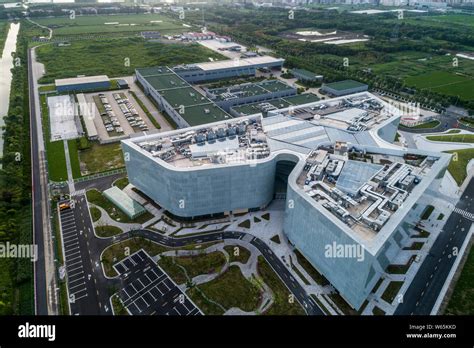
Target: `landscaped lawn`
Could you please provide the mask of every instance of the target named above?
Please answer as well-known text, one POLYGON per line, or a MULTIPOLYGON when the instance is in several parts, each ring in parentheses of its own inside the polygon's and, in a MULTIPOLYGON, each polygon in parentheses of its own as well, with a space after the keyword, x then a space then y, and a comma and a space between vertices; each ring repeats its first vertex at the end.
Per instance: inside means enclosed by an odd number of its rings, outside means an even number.
MULTIPOLYGON (((261 296, 259 288, 244 277, 241 272, 239 267, 235 266, 230 266, 227 271, 212 281, 199 285, 198 288, 209 298, 223 306, 224 308, 229 309, 233 307, 237 307, 245 311, 252 311, 257 309, 260 302, 261 296)), ((194 295, 197 292, 191 292, 189 295, 195 298, 198 302, 202 301, 194 295)), ((205 313, 209 315, 213 313, 205 313)))
POLYGON ((69 152, 71 167, 73 178, 77 178, 81 177, 80 165, 79 162, 78 153, 77 140, 75 139, 71 139, 73 140, 68 140, 68 144, 69 152))
POLYGON ((249 250, 241 246, 229 245, 228 245, 224 247, 224 250, 229 254, 230 258, 229 262, 233 262, 236 261, 240 262, 244 264, 247 263, 248 259, 249 259, 251 254, 249 250), (238 253, 238 255, 235 255, 236 249, 238 253))
POLYGON ((102 225, 104 226, 96 226, 95 229, 96 234, 100 237, 111 237, 115 235, 119 234, 123 232, 119 227, 107 225, 102 225))
POLYGON ((434 210, 434 206, 430 205, 428 205, 425 209, 421 217, 422 220, 425 220, 429 218, 434 210))
POLYGON ((474 134, 457 134, 455 135, 446 135, 432 136, 428 136, 426 137, 427 139, 432 141, 449 142, 470 143, 474 143, 474 134))
POLYGON ((94 207, 90 207, 90 211, 93 222, 94 222, 98 221, 101 217, 101 212, 98 208, 94 207))
POLYGON ((129 217, 110 201, 100 192, 95 189, 91 189, 86 192, 87 199, 89 202, 101 207, 106 210, 106 211, 111 218, 117 221, 124 223, 139 223, 141 224, 149 220, 153 217, 148 211, 139 216, 134 219, 130 219, 129 217))
POLYGON ((459 186, 462 184, 467 175, 466 167, 470 160, 474 158, 474 149, 464 149, 460 150, 446 151, 448 153, 454 154, 449 164, 448 169, 451 174, 459 186))
POLYGON ((446 309, 445 314, 456 315, 470 315, 474 314, 474 250, 472 247, 465 263, 460 276, 455 285, 453 293, 446 309))
POLYGON ((418 125, 411 127, 407 127, 401 126, 402 128, 417 129, 426 129, 433 128, 437 127, 440 123, 438 120, 434 120, 429 122, 423 123, 422 123, 418 125))
POLYGON ((48 170, 49 180, 58 182, 67 180, 67 175, 66 160, 63 141, 57 141, 51 142, 50 139, 49 112, 46 96, 40 96, 41 113, 43 130, 46 149, 46 153, 48 162, 48 170))
POLYGON ((389 283, 389 284, 382 295, 382 299, 389 303, 392 303, 399 291, 403 284, 403 282, 399 281, 393 281, 389 283))
POLYGON ((124 178, 117 179, 113 184, 122 190, 129 184, 128 177, 122 177, 124 178))
POLYGON ((125 165, 120 143, 105 144, 103 145, 96 143, 91 143, 90 148, 83 150, 79 152, 79 158, 80 162, 83 167, 82 174, 87 175, 111 170, 121 168, 125 165))
POLYGON ((260 255, 258 258, 257 270, 259 275, 265 284, 270 287, 274 295, 273 304, 263 313, 266 315, 304 315, 305 312, 299 303, 295 299, 293 303, 290 303, 289 299, 290 293, 288 289, 264 258, 260 255))
POLYGON ((187 280, 183 271, 179 266, 184 267, 190 279, 202 274, 208 274, 220 271, 226 262, 224 254, 219 251, 218 251, 207 254, 202 254, 194 256, 182 256, 176 257, 164 256, 159 260, 159 264, 170 276, 176 283, 181 284, 187 280))
POLYGON ((168 247, 162 245, 143 238, 137 237, 138 238, 133 238, 114 244, 105 249, 102 255, 101 261, 104 267, 105 274, 112 277, 117 275, 115 271, 112 266, 116 263, 127 257, 137 251, 143 248, 150 256, 154 256, 165 251, 170 250, 168 247))
POLYGON ((298 250, 294 250, 297 257, 298 262, 312 278, 316 283, 322 286, 328 285, 329 281, 311 265, 311 264, 298 250))

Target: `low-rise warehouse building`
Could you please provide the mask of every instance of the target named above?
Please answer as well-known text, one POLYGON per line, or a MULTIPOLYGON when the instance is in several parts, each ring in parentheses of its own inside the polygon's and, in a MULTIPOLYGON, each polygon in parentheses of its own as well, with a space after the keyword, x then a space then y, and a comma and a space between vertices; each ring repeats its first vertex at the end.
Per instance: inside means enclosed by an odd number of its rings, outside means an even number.
POLYGON ((90 104, 86 101, 84 94, 81 93, 76 95, 79 108, 79 112, 83 119, 86 130, 88 140, 98 140, 98 134, 97 129, 93 121, 96 116, 95 111, 97 110, 93 107, 89 107, 90 104))
POLYGON ((110 80, 107 75, 100 75, 96 76, 85 76, 72 78, 60 79, 56 79, 55 82, 57 92, 61 93, 66 92, 91 91, 89 90, 104 90, 109 89, 111 85, 110 80))
POLYGON ((323 77, 322 75, 318 75, 310 71, 303 69, 293 69, 290 71, 298 80, 314 82, 316 81, 320 81, 324 78, 323 77))
POLYGON ((180 76, 185 80, 190 83, 209 81, 244 76, 255 75, 257 69, 261 68, 265 68, 281 70, 285 59, 280 58, 276 58, 269 56, 259 56, 259 57, 231 60, 217 61, 183 65, 177 66, 173 68, 174 72, 180 76))
POLYGON ((292 96, 297 94, 297 89, 286 84, 278 80, 266 80, 255 83, 247 83, 211 89, 205 89, 207 96, 215 103, 227 111, 233 106, 267 100, 284 97, 292 96))
POLYGON ((150 96, 158 105, 161 111, 167 113, 179 127, 185 127, 199 125, 232 118, 231 116, 195 89, 168 67, 155 67, 151 68, 136 69, 136 79, 141 84, 146 95, 150 96))
POLYGON ((232 116, 238 117, 262 113, 265 118, 268 112, 293 106, 302 105, 319 101, 319 97, 314 94, 310 93, 305 93, 287 97, 279 98, 241 105, 231 107, 229 111, 232 116))
POLYGON ((368 85, 357 81, 351 80, 342 80, 344 81, 339 81, 331 83, 323 84, 321 88, 321 91, 331 96, 337 96, 335 97, 341 96, 367 91, 368 89, 368 85))

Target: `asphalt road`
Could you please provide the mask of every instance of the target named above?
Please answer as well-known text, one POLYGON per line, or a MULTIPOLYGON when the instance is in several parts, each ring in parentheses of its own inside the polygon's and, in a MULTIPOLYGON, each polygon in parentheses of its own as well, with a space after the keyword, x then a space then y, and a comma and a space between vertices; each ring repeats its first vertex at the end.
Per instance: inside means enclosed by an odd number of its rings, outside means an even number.
POLYGON ((84 195, 72 197, 76 203, 74 209, 67 210, 61 213, 62 235, 63 233, 63 252, 65 255, 66 267, 68 279, 67 283, 69 292, 71 315, 96 315, 101 314, 101 309, 106 305, 99 300, 99 288, 97 282, 97 272, 94 272, 94 264, 92 260, 88 236, 93 234, 93 228, 86 200, 84 195))
MULTIPOLYGON (((256 247, 261 252, 264 257, 298 301, 309 315, 324 315, 323 311, 316 304, 308 295, 303 288, 293 277, 283 263, 271 250, 263 241, 251 235, 250 243, 256 247)), ((139 236, 159 243, 169 247, 183 247, 187 245, 222 240, 240 239, 244 238, 247 234, 243 232, 231 231, 218 232, 181 238, 174 238, 161 235, 153 231, 145 230, 136 230, 119 235, 115 238, 115 242, 125 240, 133 236, 139 236)))
MULTIPOLYGON (((403 303, 399 304, 394 314, 397 315, 429 315, 435 304, 438 297, 455 261, 456 257, 452 256, 454 246, 459 251, 471 227, 473 221, 464 217, 459 210, 453 212, 448 219, 442 231, 433 245, 429 253, 425 258, 418 272, 403 297, 403 303)), ((474 214, 474 180, 471 180, 455 208, 474 214)))
POLYGON ((41 163, 38 140, 37 117, 34 104, 34 88, 31 58, 31 50, 28 50, 28 72, 29 94, 30 128, 31 150, 31 165, 32 187, 32 211, 33 217, 32 221, 33 233, 33 243, 38 246, 38 254, 37 260, 34 264, 35 313, 38 315, 48 315, 47 296, 47 286, 46 282, 44 244, 43 225, 43 203, 41 189, 41 173, 40 169, 41 163))

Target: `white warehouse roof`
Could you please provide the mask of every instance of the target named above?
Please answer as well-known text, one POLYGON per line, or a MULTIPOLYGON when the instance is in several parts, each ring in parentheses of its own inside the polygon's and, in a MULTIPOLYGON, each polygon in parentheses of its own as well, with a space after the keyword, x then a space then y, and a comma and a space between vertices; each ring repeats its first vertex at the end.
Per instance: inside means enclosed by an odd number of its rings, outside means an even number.
POLYGON ((78 77, 72 78, 58 79, 55 80, 55 84, 57 87, 60 86, 64 86, 78 84, 92 83, 101 82, 109 82, 110 80, 108 76, 104 75, 98 75, 96 76, 88 76, 78 77))
POLYGON ((243 67, 247 66, 260 65, 280 63, 283 65, 284 59, 280 58, 276 58, 269 56, 258 56, 260 57, 247 58, 235 60, 229 60, 210 62, 199 63, 194 65, 204 70, 209 70, 224 69, 236 67, 243 67))

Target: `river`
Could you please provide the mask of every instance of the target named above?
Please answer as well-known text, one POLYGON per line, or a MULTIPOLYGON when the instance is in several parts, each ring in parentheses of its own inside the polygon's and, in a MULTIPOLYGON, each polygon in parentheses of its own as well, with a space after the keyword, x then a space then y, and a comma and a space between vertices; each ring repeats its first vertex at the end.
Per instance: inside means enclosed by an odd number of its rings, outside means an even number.
MULTIPOLYGON (((2 157, 3 151, 3 131, 1 128, 4 124, 4 117, 8 114, 11 87, 12 75, 10 70, 13 66, 14 62, 12 55, 16 50, 17 38, 20 26, 20 24, 11 23, 5 44, 0 62, 0 157, 2 157)), ((26 64, 26 62, 21 62, 22 64, 26 64)))

